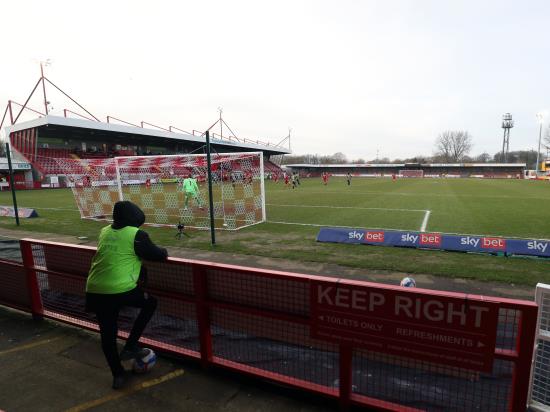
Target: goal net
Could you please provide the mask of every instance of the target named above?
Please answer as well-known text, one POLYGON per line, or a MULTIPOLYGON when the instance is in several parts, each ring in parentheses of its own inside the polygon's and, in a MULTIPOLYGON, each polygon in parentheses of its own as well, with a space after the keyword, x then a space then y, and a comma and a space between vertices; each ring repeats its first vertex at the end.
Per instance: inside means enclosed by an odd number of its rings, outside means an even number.
POLYGON ((422 178, 424 175, 424 171, 422 170, 399 170, 399 176, 407 178, 418 178, 416 177, 422 178))
MULTIPOLYGON (((101 159, 55 159, 64 171, 67 179, 67 185, 71 187, 82 218, 111 220, 114 203, 120 200, 128 200, 138 205, 146 214, 146 224, 172 226, 182 223, 188 227, 203 228, 210 228, 209 197, 207 175, 207 159, 205 154, 193 154, 189 155, 165 155, 120 157, 101 159), (184 192, 183 181, 190 177, 196 179, 198 189, 195 196, 184 192)), ((246 153, 227 153, 211 155, 212 188, 215 228, 234 230, 266 221, 263 157, 261 152, 248 152, 246 153)))

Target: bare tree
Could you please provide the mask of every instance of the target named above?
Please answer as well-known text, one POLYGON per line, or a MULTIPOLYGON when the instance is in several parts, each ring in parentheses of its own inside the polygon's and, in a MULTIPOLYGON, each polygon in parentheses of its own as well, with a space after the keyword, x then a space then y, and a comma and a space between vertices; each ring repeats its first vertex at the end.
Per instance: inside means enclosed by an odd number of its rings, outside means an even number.
POLYGON ((346 155, 341 152, 337 152, 331 157, 333 157, 335 162, 341 164, 348 163, 346 155))
POLYGON ((452 131, 448 130, 441 133, 436 140, 436 156, 440 157, 447 162, 460 162, 470 151, 473 145, 471 135, 466 131, 452 131))
POLYGON ((491 161, 491 155, 486 152, 484 152, 474 157, 474 161, 481 163, 487 163, 491 161))

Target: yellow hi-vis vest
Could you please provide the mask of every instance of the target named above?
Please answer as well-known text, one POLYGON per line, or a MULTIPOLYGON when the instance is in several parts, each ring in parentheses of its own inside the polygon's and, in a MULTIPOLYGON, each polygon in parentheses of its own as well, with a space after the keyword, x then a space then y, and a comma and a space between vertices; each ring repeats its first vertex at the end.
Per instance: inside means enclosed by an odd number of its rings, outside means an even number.
POLYGON ((93 258, 91 268, 87 280, 86 287, 86 291, 92 293, 109 294, 113 294, 126 292, 135 288, 138 280, 141 267, 141 259, 135 254, 134 247, 134 241, 138 228, 131 226, 127 226, 121 229, 113 229, 110 225, 101 229, 97 251, 93 258))

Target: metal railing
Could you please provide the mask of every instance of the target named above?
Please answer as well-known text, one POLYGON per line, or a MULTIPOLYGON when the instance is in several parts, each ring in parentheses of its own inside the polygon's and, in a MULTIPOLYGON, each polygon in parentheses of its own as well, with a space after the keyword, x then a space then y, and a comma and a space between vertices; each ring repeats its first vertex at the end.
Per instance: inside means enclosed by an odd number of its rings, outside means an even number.
MULTIPOLYGON (((141 341, 154 349, 197 359, 205 366, 214 365, 288 385, 338 400, 344 410, 350 405, 368 406, 387 411, 467 411, 471 410, 522 411, 526 409, 537 312, 537 305, 533 302, 407 288, 183 259, 170 258, 164 263, 146 263, 149 275, 148 291, 159 299, 158 308, 141 341), (318 320, 324 317, 319 302, 326 301, 340 306, 334 318, 363 323, 353 313, 353 308, 367 306, 361 291, 374 294, 370 304, 379 305, 382 297, 401 297, 400 307, 412 320, 400 329, 409 330, 426 328, 439 329, 428 325, 421 326, 415 316, 425 316, 432 321, 442 313, 435 309, 451 303, 482 312, 483 305, 493 308, 494 322, 482 332, 494 338, 483 356, 490 356, 490 364, 482 369, 468 368, 450 358, 440 361, 435 358, 449 349, 448 343, 431 341, 433 347, 421 356, 414 355, 415 342, 411 337, 404 340, 398 353, 391 349, 393 344, 375 346, 389 338, 382 335, 359 337, 347 326, 331 337, 321 337, 325 324, 318 320), (403 301, 430 302, 432 309, 413 310, 402 305, 403 301), (346 288, 358 293, 345 295, 346 288)), ((28 300, 18 306, 38 317, 47 317, 97 331, 95 318, 84 311, 85 282, 95 248, 29 239, 22 239, 21 244, 23 265, 0 261, 0 273, 12 267, 11 276, 0 276, 0 303, 11 306, 13 301, 3 295, 5 289, 28 300), (27 282, 16 288, 13 282, 27 282)), ((120 337, 126 337, 130 328, 133 311, 122 311, 120 337)), ((392 315, 390 310, 381 313, 384 325, 403 322, 392 315)), ((447 321, 460 320, 464 315, 451 305, 447 321)))
POLYGON ((550 411, 550 285, 538 283, 536 290, 535 300, 539 306, 535 343, 536 341, 536 347, 533 358, 530 391, 530 406, 533 410, 546 412, 550 411))

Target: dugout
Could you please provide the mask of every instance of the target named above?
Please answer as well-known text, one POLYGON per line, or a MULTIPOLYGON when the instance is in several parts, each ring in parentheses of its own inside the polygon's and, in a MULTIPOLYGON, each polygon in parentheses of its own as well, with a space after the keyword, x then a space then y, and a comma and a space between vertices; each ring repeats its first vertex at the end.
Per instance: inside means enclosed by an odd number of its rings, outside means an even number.
MULTIPOLYGON (((6 135, 10 138, 11 147, 15 149, 14 157, 24 163, 26 162, 32 166, 32 180, 40 182, 45 186, 50 186, 50 177, 64 174, 53 158, 75 158, 98 159, 119 156, 179 154, 198 152, 205 143, 205 138, 200 131, 185 132, 178 129, 151 128, 143 127, 150 124, 142 122, 141 126, 120 121, 119 123, 103 122, 81 119, 48 115, 32 120, 15 124, 5 128, 6 135)), ((273 144, 245 139, 217 138, 215 134, 211 141, 212 152, 233 152, 262 151, 267 161, 272 156, 278 156, 290 153, 288 149, 273 144)), ((266 170, 276 166, 267 162, 266 170)))
MULTIPOLYGON (((16 189, 26 188, 33 185, 31 166, 29 162, 16 161, 12 159, 12 167, 14 174, 14 181, 16 189)), ((8 162, 7 157, 2 157, 4 158, 0 158, 0 191, 9 189, 10 185, 9 184, 9 166, 8 162)))

